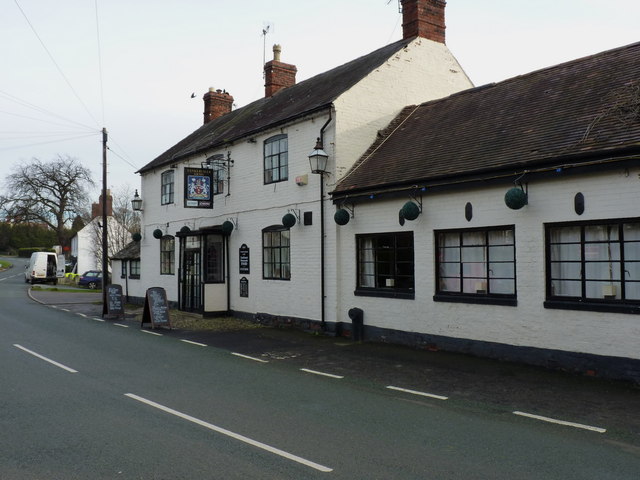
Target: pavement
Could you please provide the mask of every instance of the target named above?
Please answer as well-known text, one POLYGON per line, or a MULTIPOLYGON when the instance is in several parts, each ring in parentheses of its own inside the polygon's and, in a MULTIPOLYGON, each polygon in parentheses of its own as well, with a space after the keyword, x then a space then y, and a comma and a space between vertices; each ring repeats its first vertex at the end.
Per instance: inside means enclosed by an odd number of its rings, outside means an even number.
MULTIPOLYGON (((200 324, 205 322, 201 315, 173 311, 189 328, 184 327, 160 330, 165 335, 196 342, 288 368, 306 369, 338 377, 355 383, 358 388, 373 390, 414 402, 430 403, 443 401, 453 408, 502 416, 518 411, 582 425, 606 429, 606 439, 640 456, 640 385, 580 375, 525 365, 447 352, 422 350, 402 346, 369 342, 353 342, 348 339, 308 333, 292 328, 276 328, 260 326, 244 320, 206 319, 208 328, 202 329, 200 324), (412 391, 389 390, 390 386, 412 391)), ((34 301, 77 314, 79 319, 102 317, 102 294, 84 291, 76 293, 43 288, 29 290, 29 297, 34 301)), ((126 304, 124 317, 105 321, 141 327, 142 306, 126 304)))

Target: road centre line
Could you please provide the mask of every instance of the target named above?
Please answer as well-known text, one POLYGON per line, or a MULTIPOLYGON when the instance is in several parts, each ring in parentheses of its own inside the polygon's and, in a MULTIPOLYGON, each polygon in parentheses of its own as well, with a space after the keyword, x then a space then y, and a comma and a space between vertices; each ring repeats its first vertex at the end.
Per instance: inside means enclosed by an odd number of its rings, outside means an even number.
POLYGON ((71 373, 77 373, 79 372, 55 361, 41 355, 18 344, 14 344, 13 346, 29 354, 47 362, 71 373))
POLYGON ((551 423, 583 429, 600 433, 605 433, 607 429, 577 423, 560 420, 542 416, 519 411, 511 412, 516 415, 539 420, 551 423))
POLYGON ((261 359, 253 357, 235 352, 231 352, 232 355, 247 359, 262 363, 268 363, 268 361, 266 360, 261 359))
POLYGON ((299 370, 309 373, 322 376, 338 379, 342 379, 345 377, 333 374, 326 373, 309 369, 303 368, 299 370))
POLYGON ((388 386, 385 388, 392 390, 398 391, 411 394, 416 395, 432 398, 442 400, 447 400, 448 398, 449 397, 429 393, 413 390, 392 386, 388 386))
POLYGON ((122 324, 118 323, 115 323, 112 325, 117 326, 124 328, 129 328, 129 326, 127 325, 122 324))
POLYGON ((203 347, 207 347, 207 345, 202 343, 197 342, 184 339, 181 339, 182 342, 194 345, 203 347))
POLYGON ((147 330, 141 329, 140 330, 141 332, 157 336, 162 336, 164 335, 156 332, 155 332, 147 330))
POLYGON ((85 318, 87 318, 89 317, 85 314, 77 312, 76 314, 85 318))
POLYGON ((105 322, 105 320, 100 318, 93 317, 93 320, 100 322, 105 322))
POLYGON ((319 464, 263 443, 225 429, 196 418, 131 393, 126 393, 125 396, 165 412, 229 437, 290 460, 312 468, 322 472, 330 472, 334 469, 319 464))

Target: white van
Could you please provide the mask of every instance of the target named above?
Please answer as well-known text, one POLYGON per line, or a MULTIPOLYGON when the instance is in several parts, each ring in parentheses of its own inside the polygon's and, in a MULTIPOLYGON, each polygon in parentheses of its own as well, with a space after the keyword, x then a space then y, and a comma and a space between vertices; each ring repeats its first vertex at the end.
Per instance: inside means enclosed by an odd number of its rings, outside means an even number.
POLYGON ((30 262, 25 271, 25 282, 33 284, 39 282, 45 283, 50 281, 57 285, 57 279, 64 277, 65 267, 64 255, 59 255, 49 252, 33 252, 30 258, 30 262))

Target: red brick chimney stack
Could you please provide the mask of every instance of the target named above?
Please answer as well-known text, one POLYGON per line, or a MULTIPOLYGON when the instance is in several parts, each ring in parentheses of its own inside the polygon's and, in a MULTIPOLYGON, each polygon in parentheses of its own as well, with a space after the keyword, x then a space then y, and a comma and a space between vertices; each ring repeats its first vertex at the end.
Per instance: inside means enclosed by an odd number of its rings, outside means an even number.
POLYGON ((212 87, 203 97, 204 103, 204 119, 203 123, 205 124, 232 111, 233 97, 227 92, 220 89, 216 90, 212 87))
POLYGON ((417 36, 441 43, 445 44, 445 13, 446 1, 442 0, 401 0, 403 17, 403 39, 409 39, 417 36))
MULTIPOLYGON (((98 217, 102 217, 102 195, 100 195, 98 203, 92 203, 92 219, 98 217)), ((113 216, 113 199, 111 193, 110 195, 110 190, 107 190, 107 202, 106 204, 107 216, 113 216)))
POLYGON ((297 69, 295 65, 283 63, 280 61, 281 45, 274 45, 273 47, 274 59, 266 63, 264 67, 265 81, 265 97, 270 97, 280 90, 295 85, 297 69))

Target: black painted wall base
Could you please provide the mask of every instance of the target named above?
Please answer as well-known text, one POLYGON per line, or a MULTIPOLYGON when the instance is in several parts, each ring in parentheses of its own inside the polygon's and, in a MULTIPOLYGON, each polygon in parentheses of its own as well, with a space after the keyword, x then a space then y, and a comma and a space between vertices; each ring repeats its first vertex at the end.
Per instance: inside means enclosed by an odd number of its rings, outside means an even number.
MULTIPOLYGON (((375 327, 364 325, 364 336, 363 340, 367 341, 396 344, 420 349, 437 350, 466 354, 503 361, 515 362, 579 374, 631 382, 640 385, 640 359, 608 356, 533 347, 517 346, 500 343, 450 337, 375 327)), ((261 313, 254 314, 234 311, 229 315, 276 327, 290 327, 312 332, 321 332, 320 321, 261 313)), ((353 338, 352 324, 348 322, 326 322, 325 334, 353 338)))

